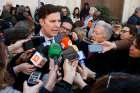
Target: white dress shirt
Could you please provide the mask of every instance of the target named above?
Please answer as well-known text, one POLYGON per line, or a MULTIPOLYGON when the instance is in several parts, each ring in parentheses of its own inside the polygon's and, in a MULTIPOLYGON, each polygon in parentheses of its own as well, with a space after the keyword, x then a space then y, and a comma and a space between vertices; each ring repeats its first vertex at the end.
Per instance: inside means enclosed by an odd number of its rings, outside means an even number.
POLYGON ((54 36, 53 38, 49 38, 42 33, 42 31, 40 31, 40 36, 43 36, 45 38, 45 42, 42 44, 45 46, 52 44, 50 43, 55 43, 54 36))

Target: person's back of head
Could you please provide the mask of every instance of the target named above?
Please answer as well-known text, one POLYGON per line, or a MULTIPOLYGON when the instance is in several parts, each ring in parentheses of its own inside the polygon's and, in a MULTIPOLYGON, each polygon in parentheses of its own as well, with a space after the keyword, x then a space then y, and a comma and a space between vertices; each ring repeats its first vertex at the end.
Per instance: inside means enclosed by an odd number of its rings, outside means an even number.
POLYGON ((135 76, 130 74, 124 73, 111 73, 111 74, 104 76, 96 80, 95 84, 93 86, 90 93, 140 93, 140 78, 139 76, 135 76))

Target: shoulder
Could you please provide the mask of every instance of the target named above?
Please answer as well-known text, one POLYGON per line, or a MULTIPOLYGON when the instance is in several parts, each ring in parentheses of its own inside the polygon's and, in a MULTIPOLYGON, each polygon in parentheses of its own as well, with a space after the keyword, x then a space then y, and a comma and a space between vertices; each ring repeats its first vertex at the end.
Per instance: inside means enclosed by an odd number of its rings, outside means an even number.
POLYGON ((21 93, 21 92, 17 90, 12 88, 13 87, 7 87, 4 89, 0 90, 0 93, 21 93))
POLYGON ((136 23, 138 19, 137 16, 133 15, 130 17, 129 18, 127 23, 129 24, 133 24, 136 23))

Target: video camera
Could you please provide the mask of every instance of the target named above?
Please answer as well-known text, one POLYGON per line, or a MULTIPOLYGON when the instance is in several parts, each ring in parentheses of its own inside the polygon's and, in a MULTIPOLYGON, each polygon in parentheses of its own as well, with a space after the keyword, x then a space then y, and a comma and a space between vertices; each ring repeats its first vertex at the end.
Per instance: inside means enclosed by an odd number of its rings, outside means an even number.
POLYGON ((45 42, 45 41, 44 37, 40 36, 35 36, 31 38, 32 39, 24 43, 23 44, 23 49, 26 50, 34 48, 36 48, 41 45, 41 44, 45 42))

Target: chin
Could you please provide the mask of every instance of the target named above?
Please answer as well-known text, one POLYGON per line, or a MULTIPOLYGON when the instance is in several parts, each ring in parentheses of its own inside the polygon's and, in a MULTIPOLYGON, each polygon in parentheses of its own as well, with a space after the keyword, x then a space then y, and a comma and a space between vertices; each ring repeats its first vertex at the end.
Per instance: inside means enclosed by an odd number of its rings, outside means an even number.
POLYGON ((53 37, 58 35, 58 33, 52 35, 53 37))

